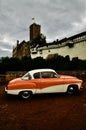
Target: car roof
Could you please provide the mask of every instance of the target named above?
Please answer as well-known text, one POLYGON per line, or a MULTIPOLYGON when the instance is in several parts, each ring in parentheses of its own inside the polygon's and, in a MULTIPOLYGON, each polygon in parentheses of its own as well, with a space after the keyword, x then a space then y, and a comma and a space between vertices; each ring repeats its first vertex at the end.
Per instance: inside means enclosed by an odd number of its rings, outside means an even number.
POLYGON ((47 71, 51 72, 49 71, 54 72, 56 71, 52 69, 37 69, 29 71, 30 74, 33 74, 39 72, 43 72, 47 71))

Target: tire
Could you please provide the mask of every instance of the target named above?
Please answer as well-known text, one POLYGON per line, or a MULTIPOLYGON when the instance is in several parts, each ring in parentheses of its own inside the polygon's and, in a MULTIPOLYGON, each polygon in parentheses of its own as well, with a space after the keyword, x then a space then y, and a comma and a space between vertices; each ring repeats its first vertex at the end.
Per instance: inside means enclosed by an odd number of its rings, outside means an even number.
POLYGON ((77 93, 78 91, 78 87, 74 85, 72 85, 68 87, 67 93, 71 95, 73 95, 77 93))
POLYGON ((31 97, 32 93, 31 91, 21 91, 23 92, 19 92, 21 93, 19 94, 22 99, 29 99, 31 97))

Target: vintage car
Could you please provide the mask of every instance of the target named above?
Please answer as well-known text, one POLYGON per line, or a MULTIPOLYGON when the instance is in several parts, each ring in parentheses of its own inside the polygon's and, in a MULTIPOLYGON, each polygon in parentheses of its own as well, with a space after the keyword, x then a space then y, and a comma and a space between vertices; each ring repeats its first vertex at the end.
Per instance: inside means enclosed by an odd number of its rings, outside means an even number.
POLYGON ((14 79, 15 80, 11 80, 8 84, 6 88, 5 86, 5 90, 7 94, 18 95, 20 95, 23 99, 27 99, 31 97, 30 96, 34 94, 51 93, 64 93, 62 92, 66 93, 67 92, 69 94, 74 94, 78 92, 82 87, 82 80, 79 79, 75 77, 63 75, 58 75, 55 70, 49 69, 35 69, 37 70, 32 70, 25 74, 23 77, 14 79))

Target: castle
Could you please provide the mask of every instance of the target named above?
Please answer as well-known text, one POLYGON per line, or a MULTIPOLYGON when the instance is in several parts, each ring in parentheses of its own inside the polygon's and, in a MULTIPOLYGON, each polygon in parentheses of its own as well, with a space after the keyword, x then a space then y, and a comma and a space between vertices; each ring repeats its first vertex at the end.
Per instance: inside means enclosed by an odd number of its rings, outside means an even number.
POLYGON ((15 59, 16 57, 20 59, 22 59, 22 57, 26 57, 24 56, 29 57, 31 56, 30 49, 30 42, 35 39, 35 38, 41 34, 41 26, 35 23, 34 23, 29 27, 30 33, 30 41, 28 41, 26 42, 25 40, 20 43, 19 44, 19 40, 17 40, 17 44, 16 47, 13 48, 13 54, 12 54, 15 59))
POLYGON ((33 25, 30 25, 29 29, 30 33, 30 41, 22 41, 20 44, 18 40, 17 39, 17 44, 15 48, 13 48, 13 57, 17 57, 21 59, 21 58, 25 56, 30 57, 31 55, 31 58, 35 58, 40 56, 44 58, 49 58, 53 56, 51 55, 58 54, 64 56, 68 55, 72 58, 73 57, 79 57, 81 59, 86 59, 86 31, 72 36, 70 37, 59 40, 57 40, 51 43, 42 44, 42 45, 37 43, 36 45, 35 43, 35 47, 32 43, 31 45, 31 42, 40 35, 42 37, 43 37, 45 36, 41 34, 41 25, 39 25, 35 23, 31 24, 33 25))

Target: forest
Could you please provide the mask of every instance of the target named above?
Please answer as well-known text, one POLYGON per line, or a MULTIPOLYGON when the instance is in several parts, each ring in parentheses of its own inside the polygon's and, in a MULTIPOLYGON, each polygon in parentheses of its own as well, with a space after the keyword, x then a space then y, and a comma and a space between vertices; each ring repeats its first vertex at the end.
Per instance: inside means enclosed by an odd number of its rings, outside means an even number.
POLYGON ((70 57, 68 55, 64 57, 60 55, 56 54, 55 53, 54 57, 53 57, 46 59, 41 58, 43 57, 38 57, 33 59, 30 57, 24 57, 21 59, 10 57, 11 58, 7 57, 4 57, 0 58, 0 74, 4 74, 8 71, 28 71, 34 69, 45 68, 49 68, 53 69, 57 71, 72 71, 77 70, 75 71, 81 70, 79 71, 86 70, 86 60, 82 60, 77 57, 75 57, 70 60, 70 57))

